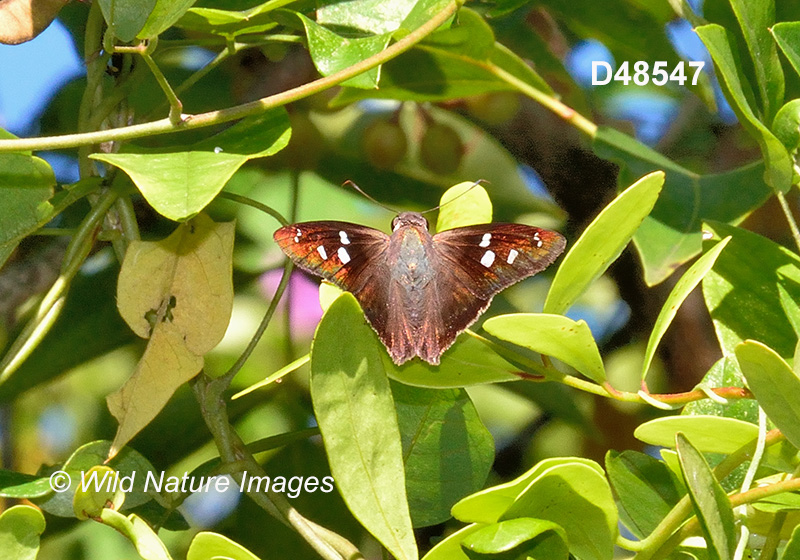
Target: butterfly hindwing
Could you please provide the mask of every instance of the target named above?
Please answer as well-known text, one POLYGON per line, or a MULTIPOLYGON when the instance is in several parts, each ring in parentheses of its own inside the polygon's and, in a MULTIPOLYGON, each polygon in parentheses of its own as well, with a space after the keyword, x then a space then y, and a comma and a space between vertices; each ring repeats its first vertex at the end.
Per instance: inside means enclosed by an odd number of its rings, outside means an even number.
POLYGON ((469 226, 443 231, 433 236, 434 248, 443 267, 449 268, 459 283, 478 299, 487 300, 503 289, 546 268, 560 255, 565 246, 565 239, 558 232, 520 224, 497 223, 469 226))

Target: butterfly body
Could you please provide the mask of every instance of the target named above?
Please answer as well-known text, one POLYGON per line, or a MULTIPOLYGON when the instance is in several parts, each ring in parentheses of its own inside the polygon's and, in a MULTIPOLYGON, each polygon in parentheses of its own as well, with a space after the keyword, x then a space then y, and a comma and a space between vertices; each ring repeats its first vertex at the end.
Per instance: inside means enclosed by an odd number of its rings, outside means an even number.
POLYGON ((393 220, 391 236, 372 228, 345 222, 323 221, 294 224, 278 229, 273 236, 281 248, 300 268, 326 279, 355 296, 369 321, 397 365, 401 364, 416 356, 434 365, 439 363, 442 353, 452 345, 459 333, 471 325, 489 305, 493 296, 504 288, 544 269, 564 250, 565 239, 556 232, 519 224, 484 224, 447 230, 431 236, 424 216, 414 212, 403 212, 393 220))

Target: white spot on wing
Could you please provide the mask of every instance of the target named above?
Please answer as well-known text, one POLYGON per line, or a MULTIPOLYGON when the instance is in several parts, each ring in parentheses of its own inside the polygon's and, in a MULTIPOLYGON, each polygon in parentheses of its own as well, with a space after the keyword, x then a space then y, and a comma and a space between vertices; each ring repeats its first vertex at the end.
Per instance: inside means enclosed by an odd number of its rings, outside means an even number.
POLYGON ((534 234, 533 238, 536 242, 536 244, 537 248, 541 248, 543 244, 543 243, 539 236, 538 232, 534 234))
POLYGON ((509 252, 507 259, 507 263, 512 265, 518 255, 519 254, 517 250, 513 249, 512 248, 509 252))
POLYGON ((298 227, 295 231, 294 241, 295 243, 299 243, 300 238, 302 234, 301 230, 298 227))
POLYGON ((488 268, 492 265, 495 259, 495 254, 492 250, 487 250, 481 258, 480 263, 484 266, 488 268))
POLYGON ((347 245, 351 243, 345 231, 340 231, 339 234, 341 242, 343 245, 347 245))
POLYGON ((317 247, 318 254, 319 253, 323 260, 325 260, 328 258, 327 255, 325 248, 321 245, 317 247))
POLYGON ((347 264, 351 259, 345 247, 340 247, 337 252, 337 255, 342 264, 347 264))
POLYGON ((485 233, 482 238, 481 242, 479 243, 479 247, 480 247, 484 248, 489 246, 490 242, 492 236, 491 233, 485 233))

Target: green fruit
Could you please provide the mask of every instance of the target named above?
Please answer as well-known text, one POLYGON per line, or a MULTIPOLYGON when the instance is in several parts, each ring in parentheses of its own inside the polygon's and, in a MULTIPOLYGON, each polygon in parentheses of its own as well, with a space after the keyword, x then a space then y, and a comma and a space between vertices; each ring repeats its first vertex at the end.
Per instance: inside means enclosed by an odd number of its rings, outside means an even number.
POLYGON ((422 138, 420 148, 420 157, 423 164, 430 170, 437 174, 448 175, 454 173, 460 165, 464 152, 464 147, 460 138, 456 131, 449 126, 438 123, 432 123, 427 129, 422 138))
POLYGON ((408 143, 405 133, 399 124, 384 120, 376 120, 365 129, 362 138, 362 146, 367 159, 375 168, 390 169, 397 165, 406 155, 408 143))
POLYGON ((500 125, 510 120, 515 116, 519 109, 520 103, 518 95, 512 92, 493 92, 466 98, 464 101, 468 111, 473 117, 487 124, 494 126, 500 125))

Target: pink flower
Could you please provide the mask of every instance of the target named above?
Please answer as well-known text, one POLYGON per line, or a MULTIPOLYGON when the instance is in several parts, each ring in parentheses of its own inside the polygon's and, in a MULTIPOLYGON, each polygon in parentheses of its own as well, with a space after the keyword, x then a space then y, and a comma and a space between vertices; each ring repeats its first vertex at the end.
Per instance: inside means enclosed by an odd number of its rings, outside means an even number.
MULTIPOLYGON (((278 308, 280 312, 284 312, 288 301, 290 306, 290 320, 293 331, 298 335, 311 336, 322 316, 322 311, 319 301, 319 284, 311 279, 302 272, 294 271, 278 308)), ((269 300, 274 296, 282 274, 282 269, 276 269, 264 273, 259 280, 261 293, 269 300)))

